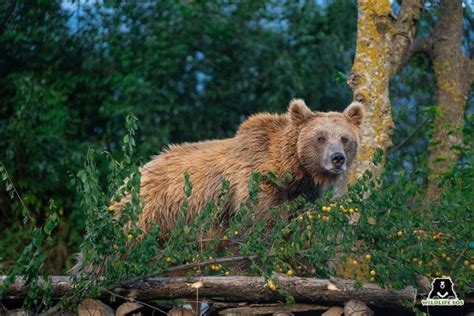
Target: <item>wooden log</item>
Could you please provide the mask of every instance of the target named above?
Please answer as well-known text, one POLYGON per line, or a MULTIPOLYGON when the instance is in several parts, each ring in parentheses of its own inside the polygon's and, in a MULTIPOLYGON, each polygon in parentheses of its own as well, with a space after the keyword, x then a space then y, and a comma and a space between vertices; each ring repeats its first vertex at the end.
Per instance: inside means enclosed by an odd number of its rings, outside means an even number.
POLYGON ((332 307, 328 310, 322 314, 320 315, 323 316, 339 316, 343 315, 344 311, 344 309, 340 307, 335 306, 333 307, 332 307))
POLYGON ((98 300, 94 299, 84 299, 79 305, 78 312, 78 316, 114 316, 114 311, 109 306, 98 300))
POLYGON ((316 311, 319 312, 328 310, 331 307, 311 304, 300 304, 266 304, 256 305, 254 304, 242 307, 235 307, 226 309, 219 311, 219 315, 227 315, 225 316, 234 315, 264 315, 280 313, 288 313, 288 314, 300 312, 312 312, 316 311))
POLYGON ((359 316, 373 316, 374 312, 364 303, 360 301, 355 300, 351 300, 345 304, 344 309, 344 315, 359 316))
POLYGON ((140 314, 140 311, 143 307, 143 305, 137 303, 131 302, 126 302, 122 304, 116 309, 115 316, 125 316, 133 313, 134 314, 140 314))
MULTIPOLYGON (((188 298, 195 299, 198 290, 199 297, 230 302, 272 302, 285 301, 285 297, 281 293, 292 296, 298 303, 319 303, 341 305, 350 300, 359 300, 371 306, 403 310, 409 308, 410 304, 414 304, 416 296, 416 289, 409 287, 400 290, 381 288, 375 284, 365 283, 358 289, 354 289, 354 281, 334 278, 330 280, 298 277, 288 277, 279 273, 274 279, 279 291, 273 291, 267 287, 267 282, 263 277, 215 276, 184 278, 152 278, 127 284, 126 286, 118 287, 109 291, 127 298, 132 298, 138 301, 147 301, 159 299, 165 299, 188 298)), ((69 278, 64 276, 51 276, 53 297, 61 297, 71 292, 71 282, 69 278)), ((9 286, 8 297, 19 298, 24 296, 27 291, 21 278, 9 286)), ((0 276, 0 285, 6 277, 0 276)))

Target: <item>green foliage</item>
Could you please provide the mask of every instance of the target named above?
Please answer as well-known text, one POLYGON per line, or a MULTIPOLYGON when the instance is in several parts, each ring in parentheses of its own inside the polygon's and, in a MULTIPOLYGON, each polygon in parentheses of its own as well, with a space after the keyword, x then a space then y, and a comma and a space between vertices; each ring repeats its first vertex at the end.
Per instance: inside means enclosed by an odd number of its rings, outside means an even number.
MULTIPOLYGON (((4 287, 20 274, 28 285, 27 306, 49 305, 48 289, 41 297, 36 283, 46 274, 62 274, 72 263, 70 254, 79 250, 85 255, 84 274, 75 278, 75 293, 63 301, 63 306, 145 275, 164 275, 181 264, 195 264, 189 274, 256 274, 271 279, 274 273, 291 271, 297 275, 327 277, 336 274, 354 278, 359 282, 370 280, 370 269, 375 271, 375 282, 393 288, 415 283, 415 275, 450 275, 464 291, 473 273, 463 263, 473 264, 472 236, 473 138, 472 92, 463 128, 464 146, 452 149, 461 151, 461 162, 439 183, 443 188, 440 201, 423 201, 423 189, 427 176, 427 149, 437 144, 429 141, 436 112, 433 76, 428 59, 416 56, 390 86, 396 130, 383 177, 375 180, 369 172, 349 190, 347 197, 332 203, 327 196, 312 205, 300 198, 270 210, 273 223, 253 215, 262 183, 283 187, 293 178, 290 173, 281 180, 274 174, 253 174, 249 186, 249 199, 226 223, 221 215, 229 200, 230 183, 224 180, 219 196, 202 210, 193 222, 187 218, 187 204, 193 188, 186 173, 182 210, 177 227, 164 240, 160 228, 155 225, 145 237, 137 225, 142 205, 139 197, 140 163, 169 143, 232 136, 242 119, 259 111, 284 112, 291 97, 303 97, 314 110, 341 110, 350 100, 349 88, 344 87, 354 51, 356 19, 355 2, 341 0, 329 1, 323 8, 313 1, 244 1, 240 3, 155 1, 74 2, 75 15, 61 7, 63 1, 6 1, 0 2, 0 163, 0 173, 5 190, 0 193, 0 273, 10 272, 4 287), (250 256, 251 264, 242 270, 232 263, 214 263, 214 259, 234 255, 250 256), (125 196, 129 197, 119 215, 109 210, 125 196)), ((431 31, 436 3, 426 2, 428 11, 424 12, 419 30, 421 36, 431 31)))
MULTIPOLYGON (((101 175, 96 166, 96 154, 91 148, 84 168, 72 180, 81 198, 87 229, 81 248, 84 257, 82 273, 73 276, 73 294, 62 299, 62 307, 68 309, 85 297, 94 297, 107 290, 146 277, 167 274, 185 264, 190 275, 223 275, 231 274, 262 275, 271 279, 275 272, 286 272, 290 275, 319 277, 342 276, 354 278, 358 287, 364 281, 376 282, 383 286, 399 288, 409 285, 417 286, 417 275, 433 276, 450 275, 455 282, 459 293, 465 293, 472 274, 469 262, 473 255, 468 243, 472 240, 472 205, 469 193, 473 189, 474 172, 471 160, 459 166, 444 178, 442 198, 437 202, 423 200, 423 188, 402 172, 397 182, 387 181, 393 173, 393 164, 388 163, 382 177, 375 179, 368 170, 360 180, 351 187, 347 195, 336 201, 330 201, 330 195, 309 204, 301 197, 270 209, 271 219, 255 215, 254 210, 257 204, 262 180, 279 187, 285 184, 292 175, 279 179, 273 174, 262 175, 253 173, 249 182, 249 198, 232 217, 228 225, 222 225, 221 216, 229 199, 229 183, 224 181, 218 198, 210 202, 193 221, 187 215, 188 200, 193 192, 188 173, 184 173, 183 206, 177 225, 167 237, 160 235, 160 227, 154 226, 145 236, 137 225, 142 206, 139 196, 140 186, 140 171, 134 155, 137 124, 134 116, 128 116, 126 120, 127 135, 122 138, 123 161, 116 160, 107 152, 102 153, 109 161, 108 175, 101 175), (230 263, 213 263, 221 257, 231 257, 238 255, 246 257, 251 261, 250 266, 244 267, 230 263), (118 213, 112 206, 117 202, 123 203, 118 213), (101 185, 99 179, 107 176, 108 185, 101 185)), ((40 295, 38 282, 47 253, 45 248, 52 245, 51 233, 58 223, 58 217, 51 202, 51 214, 44 226, 31 230, 32 242, 24 250, 8 277, 1 291, 20 274, 28 285, 27 305, 48 306, 51 298, 46 294, 40 295)), ((383 151, 377 151, 373 164, 382 163, 383 151)), ((287 303, 294 302, 294 298, 279 290, 276 282, 276 290, 287 297, 287 303)), ((8 184, 12 182, 2 165, 2 172, 8 184)))
MULTIPOLYGON (((144 161, 170 143, 232 136, 242 119, 260 111, 284 112, 291 97, 303 97, 315 110, 342 109, 350 100, 350 90, 339 81, 332 81, 333 73, 349 73, 355 40, 356 14, 355 4, 347 1, 331 1, 322 7, 311 1, 303 2, 263 0, 226 3, 219 1, 192 2, 160 1, 116 1, 94 2, 75 1, 68 10, 64 1, 7 1, 0 2, 0 147, 3 160, 33 217, 41 223, 45 221, 50 198, 54 200, 63 219, 56 243, 65 245, 69 254, 78 251, 86 225, 82 218, 83 210, 69 177, 81 168, 88 148, 111 153, 121 161, 124 155, 116 143, 129 132, 122 126, 127 113, 134 113, 140 120, 140 129, 135 137, 137 154, 144 161)), ((0 266, 0 271, 6 271, 19 253, 14 251, 29 243, 18 226, 22 219, 20 203, 0 193, 0 229, 6 237, 0 240, 0 253, 5 257, 5 266, 0 266)), ((61 274, 72 264, 71 260, 59 260, 47 265, 51 273, 61 274)), ((106 174, 110 163, 101 158, 94 162, 99 174, 106 174)), ((98 178, 99 184, 104 185, 108 179, 98 178)), ((56 248, 57 253, 66 248, 56 248)))
MULTIPOLYGON (((48 307, 51 302, 51 294, 49 280, 47 275, 42 275, 41 269, 48 256, 47 250, 53 246, 52 232, 58 224, 59 220, 54 203, 51 199, 49 207, 49 214, 47 219, 43 225, 39 227, 34 227, 28 232, 28 236, 31 238, 31 242, 24 248, 16 263, 0 286, 0 298, 4 296, 7 292, 8 286, 14 282, 17 277, 21 277, 27 289, 24 299, 24 305, 28 307, 37 306, 43 306, 48 307), (40 286, 39 280, 44 281, 43 291, 39 292, 40 286)), ((11 199, 18 198, 23 207, 23 224, 27 224, 30 220, 34 226, 35 221, 30 212, 21 199, 3 164, 0 161, 0 172, 2 176, 2 180, 11 199)))

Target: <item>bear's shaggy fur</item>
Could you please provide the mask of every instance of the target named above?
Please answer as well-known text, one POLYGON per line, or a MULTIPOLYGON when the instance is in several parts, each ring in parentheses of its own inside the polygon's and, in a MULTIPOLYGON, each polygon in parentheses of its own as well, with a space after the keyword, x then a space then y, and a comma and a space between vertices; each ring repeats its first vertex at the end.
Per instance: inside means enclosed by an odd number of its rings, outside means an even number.
MULTIPOLYGON (((230 184, 230 198, 221 217, 224 222, 228 221, 248 197, 248 183, 252 173, 257 172, 263 174, 271 172, 280 177, 291 172, 293 179, 283 187, 266 184, 261 185, 256 213, 260 216, 268 216, 268 208, 303 194, 313 199, 323 187, 340 181, 344 187, 347 169, 355 158, 359 141, 359 129, 363 116, 363 106, 356 102, 350 105, 343 113, 335 112, 324 113, 311 111, 302 100, 292 100, 287 113, 280 115, 265 113, 252 116, 242 123, 235 137, 229 139, 205 141, 171 146, 153 159, 142 168, 141 191, 144 207, 139 222, 140 227, 147 233, 153 223, 158 224, 165 236, 175 226, 181 213, 184 196, 184 173, 188 172, 192 186, 192 193, 189 199, 187 221, 192 221, 207 204, 218 196, 225 178, 230 184), (334 152, 341 152, 346 161, 339 169, 334 167, 331 161, 334 152)), ((118 209, 129 199, 125 198, 114 206, 118 209)))

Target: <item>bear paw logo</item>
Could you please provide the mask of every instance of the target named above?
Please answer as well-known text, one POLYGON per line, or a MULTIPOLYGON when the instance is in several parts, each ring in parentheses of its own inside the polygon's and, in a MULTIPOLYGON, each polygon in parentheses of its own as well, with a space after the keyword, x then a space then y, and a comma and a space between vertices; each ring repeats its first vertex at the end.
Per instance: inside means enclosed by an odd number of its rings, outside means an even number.
POLYGON ((455 291, 454 290, 454 284, 450 277, 444 277, 440 278, 435 278, 431 285, 431 289, 426 300, 422 300, 421 302, 423 306, 430 305, 445 305, 460 306, 464 304, 464 300, 459 300, 455 291))

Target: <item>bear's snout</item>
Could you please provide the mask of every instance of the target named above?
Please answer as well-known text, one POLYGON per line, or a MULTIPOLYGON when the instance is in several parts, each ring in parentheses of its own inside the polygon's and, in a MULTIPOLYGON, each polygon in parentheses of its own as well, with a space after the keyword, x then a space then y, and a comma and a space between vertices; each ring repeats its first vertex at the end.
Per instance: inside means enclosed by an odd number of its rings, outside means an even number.
POLYGON ((345 161, 345 157, 343 153, 339 152, 335 152, 337 153, 333 153, 330 157, 331 161, 333 165, 336 169, 340 169, 343 165, 345 161))
POLYGON ((325 170, 330 173, 337 174, 341 173, 347 169, 347 158, 343 147, 337 143, 333 142, 328 144, 326 151, 324 155, 325 157, 324 161, 322 165, 325 170))

